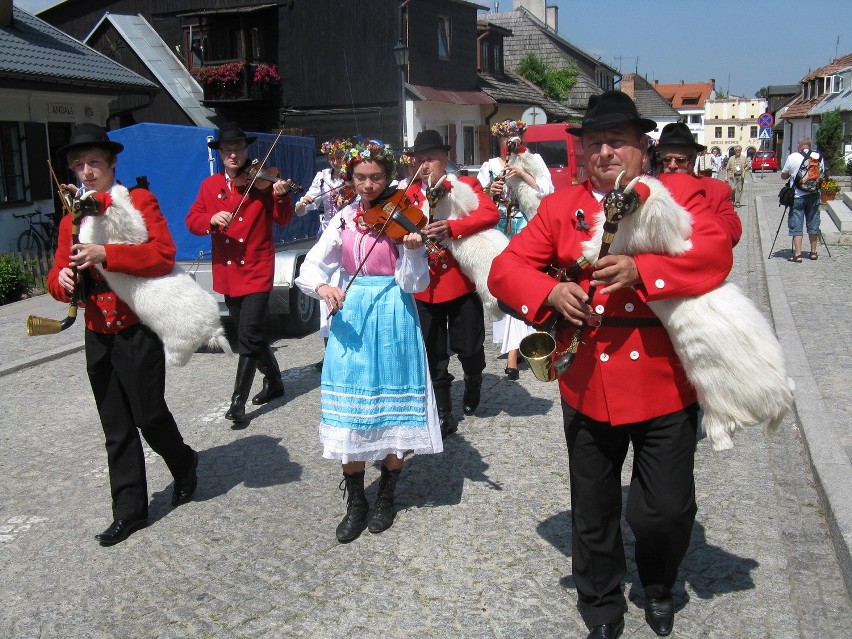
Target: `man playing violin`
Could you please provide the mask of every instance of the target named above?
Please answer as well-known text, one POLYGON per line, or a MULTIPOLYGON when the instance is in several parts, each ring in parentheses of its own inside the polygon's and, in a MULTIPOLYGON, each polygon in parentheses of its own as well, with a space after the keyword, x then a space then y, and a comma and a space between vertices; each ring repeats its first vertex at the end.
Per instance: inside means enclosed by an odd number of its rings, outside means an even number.
MULTIPOLYGON (((484 349, 485 331, 483 305, 474 283, 463 271, 457 259, 450 255, 446 260, 430 259, 430 284, 426 290, 415 295, 441 422, 441 429, 444 436, 457 431, 457 423, 452 411, 451 386, 454 377, 448 372, 449 358, 448 346, 456 353, 464 371, 465 386, 463 400, 463 413, 471 416, 479 405, 483 370, 486 365, 484 349)), ((417 206, 429 211, 431 220, 423 230, 431 240, 458 239, 493 228, 499 222, 499 212, 495 204, 484 192, 476 178, 458 178, 447 174, 449 146, 445 144, 439 133, 433 129, 419 132, 408 154, 413 155, 419 181, 414 181, 405 191, 417 206), (429 195, 436 204, 431 206, 429 195)), ((487 273, 490 263, 483 258, 481 266, 487 273)))
POLYGON ((273 282, 274 266, 273 221, 284 226, 293 218, 293 205, 290 193, 294 185, 290 180, 278 179, 266 191, 255 187, 246 192, 249 181, 241 173, 248 163, 250 144, 256 140, 256 136, 247 136, 236 124, 230 123, 222 126, 217 140, 209 142, 208 147, 218 151, 225 171, 204 179, 198 194, 185 219, 186 227, 195 235, 211 235, 213 284, 215 291, 224 295, 230 316, 237 330, 238 367, 231 404, 224 417, 235 422, 243 422, 245 415, 245 406, 257 368, 264 374, 263 389, 252 398, 252 403, 259 406, 285 394, 279 366, 265 333, 267 306, 273 282))

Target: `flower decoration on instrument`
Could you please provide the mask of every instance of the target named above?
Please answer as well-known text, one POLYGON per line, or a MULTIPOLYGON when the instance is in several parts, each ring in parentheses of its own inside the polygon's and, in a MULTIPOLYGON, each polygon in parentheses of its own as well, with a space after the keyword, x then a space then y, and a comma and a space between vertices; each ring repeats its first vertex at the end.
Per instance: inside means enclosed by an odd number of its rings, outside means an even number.
POLYGON ((407 153, 402 153, 399 158, 399 164, 406 167, 412 164, 414 160, 412 156, 407 153))
POLYGON ((373 161, 385 166, 388 176, 393 175, 395 167, 395 161, 393 152, 388 145, 378 143, 374 140, 363 144, 358 144, 353 146, 347 150, 343 158, 341 176, 344 181, 351 182, 353 170, 356 165, 365 161, 373 161))
POLYGON ((520 120, 515 120, 507 119, 502 122, 492 125, 491 132, 494 137, 522 137, 527 127, 526 123, 520 120))

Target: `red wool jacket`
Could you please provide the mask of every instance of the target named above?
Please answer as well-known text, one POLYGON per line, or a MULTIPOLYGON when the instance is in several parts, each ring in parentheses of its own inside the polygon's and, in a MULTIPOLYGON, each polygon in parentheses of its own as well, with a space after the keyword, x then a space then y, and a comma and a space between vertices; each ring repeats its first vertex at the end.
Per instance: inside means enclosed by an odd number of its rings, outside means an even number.
MULTIPOLYGON (((695 391, 685 374, 666 331, 661 327, 585 327, 574 361, 559 381, 561 397, 571 406, 586 416, 615 426, 643 421, 683 409, 696 401, 695 391)), ((733 260, 730 236, 709 208, 701 182, 688 175, 664 175, 659 177, 678 202, 693 214, 692 249, 679 256, 640 254, 634 256, 641 281, 632 289, 621 289, 609 295, 601 295, 599 287, 589 304, 605 318, 651 318, 655 316, 646 302, 701 294, 717 288, 728 276, 733 260)), ((581 243, 591 237, 591 231, 578 229, 577 211, 582 208, 591 227, 602 208, 592 193, 590 183, 561 190, 543 199, 537 214, 523 231, 514 237, 505 251, 493 261, 488 285, 493 294, 535 324, 543 323, 553 309, 544 303, 557 282, 543 271, 549 264, 567 268, 582 253, 581 243)), ((569 344, 574 331, 573 326, 561 329, 557 335, 557 347, 561 352, 569 344)), ((592 267, 584 270, 578 283, 588 292, 592 267)))
POLYGON ((185 218, 185 223, 189 231, 196 235, 211 234, 212 248, 212 269, 214 290, 224 295, 237 296, 270 291, 273 283, 274 267, 273 221, 281 225, 287 225, 293 217, 294 207, 290 193, 280 198, 270 192, 253 189, 240 208, 237 216, 226 230, 211 228, 210 219, 220 211, 235 211, 242 198, 242 193, 236 189, 232 191, 227 188, 224 174, 220 173, 207 178, 201 183, 198 195, 185 218))

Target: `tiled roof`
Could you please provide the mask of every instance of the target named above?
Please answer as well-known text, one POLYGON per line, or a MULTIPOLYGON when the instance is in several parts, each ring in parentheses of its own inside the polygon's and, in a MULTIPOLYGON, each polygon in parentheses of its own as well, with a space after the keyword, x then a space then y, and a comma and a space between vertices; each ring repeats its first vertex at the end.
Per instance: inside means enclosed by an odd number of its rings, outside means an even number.
MULTIPOLYGON (((809 116, 810 112, 826 98, 830 95, 825 93, 816 97, 807 100, 803 99, 801 95, 795 99, 785 113, 780 117, 784 119, 790 119, 805 118, 809 116)), ((801 85, 806 84, 812 80, 822 77, 832 75, 852 65, 852 53, 836 59, 829 64, 810 72, 802 78, 799 89, 801 93, 801 85)))
POLYGON ((142 15, 123 15, 106 13, 85 39, 88 43, 103 24, 109 23, 146 66, 161 85, 193 122, 196 126, 217 128, 211 118, 216 115, 215 111, 202 105, 203 90, 170 48, 142 15))
POLYGON ((829 64, 812 71, 803 78, 800 82, 804 83, 817 78, 831 75, 852 65, 852 54, 848 54, 834 60, 829 64))
POLYGON ((669 101, 675 109, 703 109, 706 101, 713 90, 713 84, 709 82, 699 83, 687 83, 682 82, 674 84, 665 84, 657 83, 652 86, 659 94, 669 101), (687 104, 683 103, 688 100, 687 104))
POLYGON ((655 120, 677 120, 680 116, 679 112, 646 80, 638 74, 625 74, 622 80, 622 90, 631 95, 641 116, 647 118, 655 120), (626 89, 631 86, 633 87, 632 92, 626 89))
POLYGON ((818 104, 810 111, 810 115, 821 115, 837 110, 844 112, 852 111, 852 66, 847 68, 838 70, 843 79, 843 83, 846 88, 842 91, 835 93, 830 93, 818 104))
POLYGON ((61 83, 64 90, 82 87, 128 91, 141 91, 148 92, 157 90, 156 85, 123 66, 78 41, 40 19, 14 6, 12 25, 0 29, 0 78, 32 82, 61 83))
POLYGON ((550 119, 557 120, 580 119, 583 114, 545 96, 540 89, 516 73, 507 70, 505 76, 497 77, 480 73, 480 86, 483 91, 501 104, 508 104, 538 106, 542 107, 550 119))

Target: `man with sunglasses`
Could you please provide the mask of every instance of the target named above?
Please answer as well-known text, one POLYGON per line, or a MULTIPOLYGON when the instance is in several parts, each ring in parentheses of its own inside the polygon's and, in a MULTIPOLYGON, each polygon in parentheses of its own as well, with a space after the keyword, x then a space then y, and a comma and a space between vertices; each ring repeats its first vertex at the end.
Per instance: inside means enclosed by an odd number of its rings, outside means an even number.
MULTIPOLYGON (((693 174, 692 169, 695 165, 698 153, 706 150, 705 146, 697 143, 686 124, 680 122, 667 124, 663 129, 656 148, 657 165, 658 172, 662 174, 678 173, 683 174, 693 174)), ((700 175, 696 177, 704 191, 710 207, 716 214, 720 223, 730 236, 732 246, 736 246, 742 234, 742 224, 732 204, 732 188, 726 183, 717 179, 700 175)))

